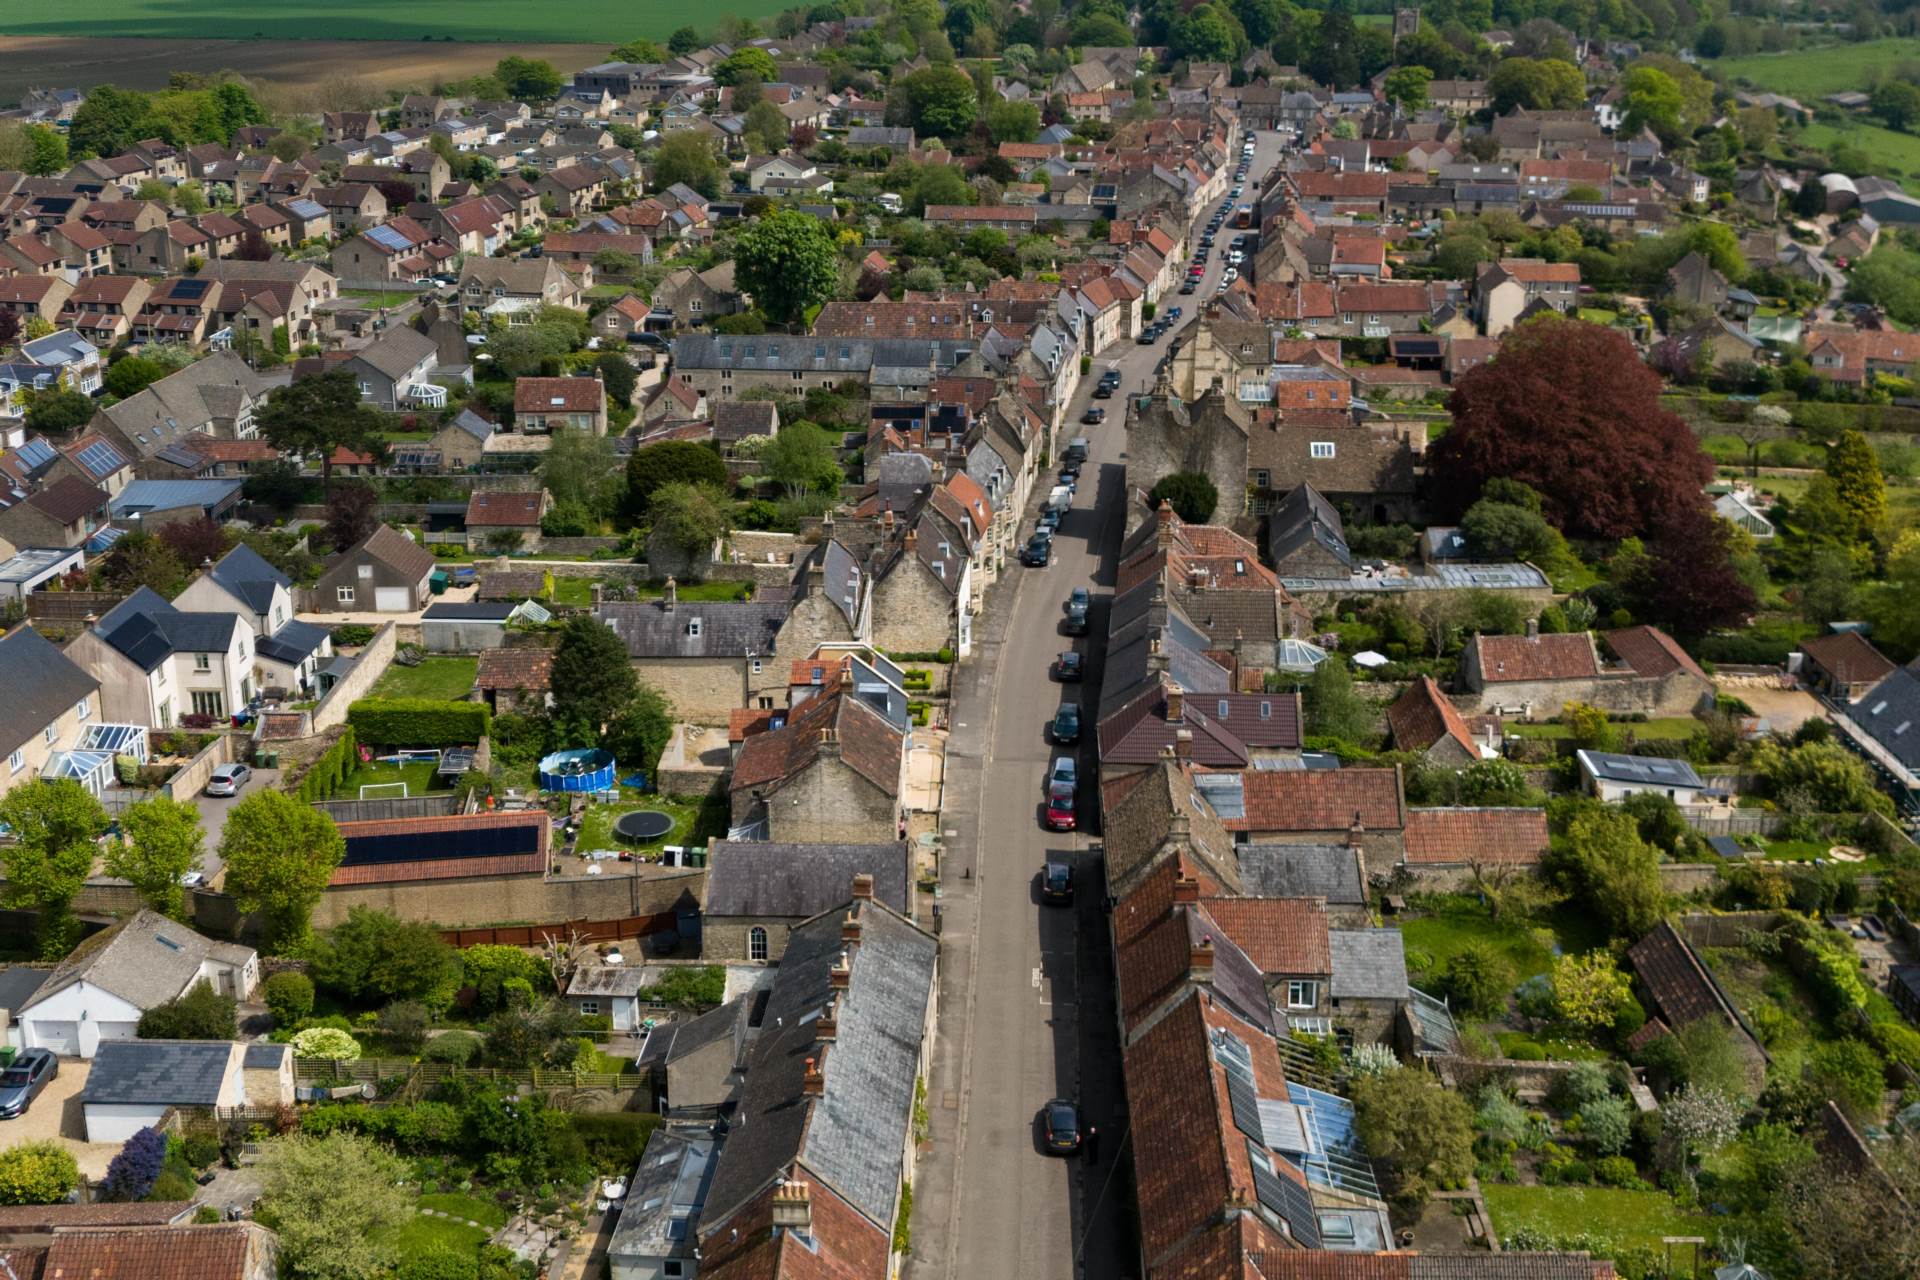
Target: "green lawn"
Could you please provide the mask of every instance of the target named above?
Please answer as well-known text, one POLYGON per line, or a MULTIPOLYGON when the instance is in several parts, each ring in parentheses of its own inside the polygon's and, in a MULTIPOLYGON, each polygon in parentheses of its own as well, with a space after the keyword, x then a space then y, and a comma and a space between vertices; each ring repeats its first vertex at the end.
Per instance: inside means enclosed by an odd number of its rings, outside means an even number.
POLYGON ((457 1192, 422 1194, 418 1200, 418 1208, 432 1209, 495 1228, 504 1226, 510 1217, 506 1208, 494 1200, 457 1192))
POLYGON ((1545 1051, 1551 1061, 1576 1061, 1583 1060, 1606 1061, 1614 1055, 1585 1041, 1538 1035, 1517 1031, 1498 1031, 1493 1034, 1503 1054, 1511 1055, 1512 1049, 1523 1044, 1537 1045, 1545 1051))
POLYGON ((1495 1233, 1503 1239, 1526 1227, 1556 1237, 1583 1235, 1606 1238, 1618 1246, 1641 1246, 1660 1249, 1663 1236, 1711 1236, 1707 1216, 1682 1212, 1666 1192, 1573 1186, 1528 1186, 1486 1183, 1481 1186, 1495 1233))
POLYGON ((473 687, 477 671, 477 658, 452 656, 425 657, 416 667, 405 667, 396 662, 388 667, 372 690, 371 696, 378 698, 420 698, 457 701, 464 700, 473 687))
POLYGON ((1761 88, 1793 96, 1811 110, 1825 95, 1846 90, 1864 90, 1869 84, 1901 63, 1920 60, 1920 39, 1889 39, 1831 45, 1775 54, 1763 54, 1714 60, 1712 67, 1730 79, 1747 79, 1761 88))
POLYGON ((1898 170, 1903 184, 1910 193, 1920 188, 1920 137, 1887 129, 1871 123, 1850 121, 1840 127, 1815 122, 1799 130, 1797 136, 1808 145, 1828 150, 1840 142, 1859 148, 1877 165, 1884 164, 1883 173, 1893 177, 1889 170, 1898 170))
POLYGON ((437 789, 435 773, 437 767, 431 762, 426 762, 398 765, 388 762, 376 761, 370 764, 357 768, 346 777, 335 797, 339 799, 359 799, 361 785, 406 782, 408 797, 422 795, 437 789))
POLYGON ((1399 922, 1411 971, 1419 959, 1426 962, 1415 976, 1417 982, 1429 974, 1438 975, 1451 957, 1475 943, 1491 947, 1506 959, 1516 985, 1532 975, 1547 972, 1551 958, 1550 943, 1525 922, 1490 919, 1484 907, 1464 894, 1430 901, 1436 913, 1399 922))
POLYGON ((404 305, 418 297, 416 293, 409 291, 402 291, 367 289, 340 289, 341 297, 351 298, 367 307, 396 307, 404 305))
POLYGON ((586 607, 592 604, 592 590, 595 580, 587 578, 554 576, 551 603, 586 607))
MULTIPOLYGON (((491 1232, 459 1222, 417 1214, 403 1225, 384 1234, 399 1250, 405 1260, 443 1249, 470 1257, 490 1238, 491 1232)), ((438 1197, 422 1197, 422 1203, 438 1197)))
POLYGON ((725 811, 719 810, 702 824, 702 804, 659 795, 649 795, 643 798, 617 805, 592 804, 586 811, 575 847, 582 851, 629 848, 642 852, 656 850, 667 844, 697 845, 709 836, 724 836, 726 823, 725 811), (614 821, 624 813, 642 809, 658 810, 675 816, 675 827, 659 840, 636 846, 628 845, 615 838, 612 830, 614 821))
POLYGON ((662 40, 683 24, 708 29, 724 14, 766 19, 789 5, 787 0, 731 0, 718 10, 674 2, 636 6, 629 0, 581 0, 569 5, 529 5, 508 0, 412 0, 406 4, 376 4, 361 0, 322 0, 312 5, 265 7, 239 0, 98 0, 89 6, 27 6, 7 17, 8 34, 97 36, 104 30, 128 37, 165 37, 206 41, 214 35, 238 39, 340 39, 344 33, 366 40, 439 41, 445 39, 507 43, 586 42, 603 46, 615 40, 643 37, 662 40))
MULTIPOLYGON (((1651 718, 1644 722, 1614 722, 1614 728, 1622 735, 1629 731, 1641 740, 1686 740, 1701 727, 1701 722, 1691 717, 1672 717, 1668 718, 1651 718)), ((1506 726, 1508 731, 1519 737, 1556 740, 1568 737, 1571 731, 1568 725, 1554 723, 1516 723, 1506 726)))
MULTIPOLYGON (((718 601, 734 601, 748 599, 750 584, 742 581, 708 581, 675 585, 678 598, 685 601, 713 602, 718 601)), ((664 595, 665 587, 664 579, 641 584, 638 594, 643 598, 652 598, 664 595)))

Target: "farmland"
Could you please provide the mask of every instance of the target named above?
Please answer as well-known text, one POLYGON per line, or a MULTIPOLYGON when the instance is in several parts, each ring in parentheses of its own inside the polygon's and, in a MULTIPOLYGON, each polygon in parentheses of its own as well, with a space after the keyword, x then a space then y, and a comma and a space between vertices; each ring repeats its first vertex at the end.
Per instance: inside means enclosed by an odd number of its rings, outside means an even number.
POLYGON ((351 38, 377 41, 592 42, 603 46, 638 37, 664 38, 673 30, 688 23, 707 29, 728 13, 760 19, 778 12, 788 0, 729 0, 709 8, 660 0, 636 5, 628 0, 579 0, 569 5, 529 5, 506 0, 323 0, 315 4, 263 6, 243 0, 97 0, 88 6, 16 6, 3 22, 8 35, 102 35, 176 38, 204 41, 214 37, 271 40, 351 38))
POLYGON ((1920 62, 1920 38, 1891 38, 1860 43, 1823 46, 1787 53, 1720 59, 1711 66, 1731 80, 1744 79, 1765 90, 1787 94, 1812 109, 1824 95, 1847 90, 1864 90, 1876 79, 1899 63, 1920 62))

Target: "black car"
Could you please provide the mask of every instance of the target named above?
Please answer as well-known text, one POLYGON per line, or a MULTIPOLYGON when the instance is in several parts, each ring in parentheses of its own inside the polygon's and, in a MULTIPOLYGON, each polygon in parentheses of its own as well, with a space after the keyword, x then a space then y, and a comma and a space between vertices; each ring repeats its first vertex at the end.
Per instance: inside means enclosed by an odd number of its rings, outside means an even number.
POLYGON ((1081 1144, 1078 1112, 1074 1104, 1064 1099, 1052 1099, 1044 1106, 1042 1115, 1046 1149, 1049 1153, 1071 1156, 1079 1151, 1081 1144))
POLYGON ((1090 406, 1081 417, 1082 424, 1097 425, 1104 421, 1106 414, 1105 409, 1098 406, 1090 406))
POLYGON ((1147 329, 1142 331, 1136 339, 1136 345, 1152 345, 1158 336, 1157 332, 1151 329, 1147 329))
POLYGON ((1084 658, 1079 652, 1070 650, 1061 652, 1057 657, 1054 669, 1055 678, 1061 682, 1081 682, 1084 677, 1084 658))
POLYGON ((1044 567, 1052 561, 1052 537, 1050 533, 1037 531, 1029 539, 1020 553, 1023 564, 1033 567, 1044 567))
POLYGON ((1094 399, 1104 399, 1111 398, 1117 389, 1117 382, 1109 382, 1103 379, 1096 385, 1092 395, 1094 399))
POLYGON ((1066 610, 1062 625, 1063 633, 1071 635, 1086 635, 1089 629, 1088 608, 1085 604, 1070 604, 1066 610))
POLYGON ((1196 285, 1190 281, 1181 286, 1177 293, 1184 295, 1191 295, 1197 292, 1196 285))
POLYGON ((1062 745, 1071 745, 1078 742, 1081 730, 1080 709, 1076 703, 1063 702, 1058 709, 1050 725, 1050 734, 1055 744, 1062 745))
POLYGON ((34 1099, 58 1073, 58 1061, 53 1053, 42 1047, 27 1050, 12 1061, 0 1074, 0 1119, 17 1118, 25 1114, 34 1099))
POLYGON ((1071 905, 1073 901, 1074 879, 1072 867, 1067 863, 1049 862, 1043 866, 1040 878, 1041 897, 1044 902, 1060 905, 1071 905))

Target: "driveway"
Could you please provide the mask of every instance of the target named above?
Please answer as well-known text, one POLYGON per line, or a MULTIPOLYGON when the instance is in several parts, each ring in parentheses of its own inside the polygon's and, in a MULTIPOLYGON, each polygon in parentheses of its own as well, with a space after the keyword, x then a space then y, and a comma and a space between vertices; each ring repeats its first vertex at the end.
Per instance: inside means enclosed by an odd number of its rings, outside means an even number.
POLYGON ((195 798, 205 835, 203 873, 209 886, 218 887, 218 877, 224 868, 218 852, 228 813, 239 800, 259 789, 278 789, 282 770, 255 767, 252 778, 235 797, 210 797, 201 792, 195 798))
POLYGON ((1773 730, 1792 735, 1806 720, 1822 718, 1826 713, 1818 699, 1802 689, 1786 689, 1741 681, 1716 681, 1716 691, 1740 698, 1751 707, 1755 715, 1766 719, 1773 730))
POLYGON ((96 1180, 104 1176, 109 1162, 119 1152, 121 1143, 87 1143, 81 1098, 90 1070, 90 1061, 76 1058, 62 1058, 56 1076, 22 1117, 0 1122, 0 1149, 34 1141, 54 1141, 73 1153, 83 1175, 96 1180))

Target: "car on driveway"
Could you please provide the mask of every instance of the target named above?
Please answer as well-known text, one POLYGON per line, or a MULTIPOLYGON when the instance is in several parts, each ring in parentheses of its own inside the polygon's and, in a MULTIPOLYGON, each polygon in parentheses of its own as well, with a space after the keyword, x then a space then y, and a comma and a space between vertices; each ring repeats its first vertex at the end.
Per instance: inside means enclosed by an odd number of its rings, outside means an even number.
POLYGON ((58 1060, 52 1052, 43 1048, 32 1048, 17 1056, 0 1074, 0 1119, 15 1119, 25 1114, 33 1101, 57 1075, 59 1070, 58 1060))
POLYGON ((1044 902, 1059 905, 1072 905, 1074 892, 1074 876, 1071 864, 1049 861, 1043 867, 1040 878, 1041 897, 1044 902))
POLYGON ((253 775, 249 766, 238 763, 229 763, 216 766, 204 787, 204 794, 211 797, 236 797, 253 775))
POLYGON ((1050 736, 1057 745, 1072 745, 1078 742, 1081 730, 1080 708, 1077 703, 1063 701, 1058 708, 1050 726, 1050 736))
POLYGON ((1091 406, 1082 414, 1081 423, 1089 425, 1097 425, 1105 421, 1106 413, 1105 409, 1099 406, 1091 406))
POLYGON ((1056 1098, 1046 1103, 1042 1113, 1045 1148, 1048 1153, 1069 1156, 1076 1154, 1081 1147, 1081 1135, 1077 1107, 1068 1100, 1056 1098))
POLYGON ((1084 677, 1084 658, 1078 651, 1069 650, 1058 653, 1054 666, 1054 677, 1061 682, 1081 682, 1084 677))

